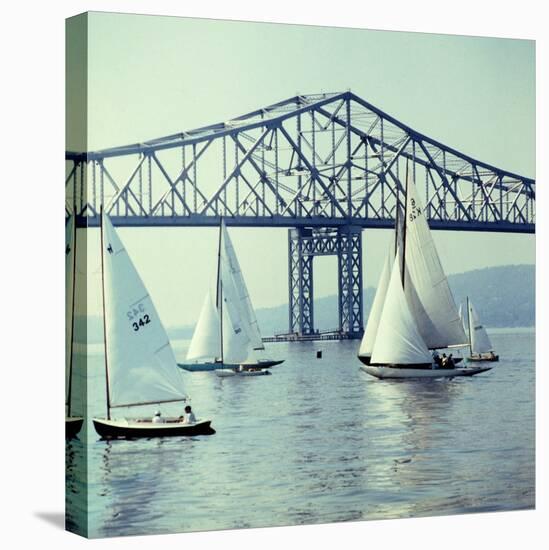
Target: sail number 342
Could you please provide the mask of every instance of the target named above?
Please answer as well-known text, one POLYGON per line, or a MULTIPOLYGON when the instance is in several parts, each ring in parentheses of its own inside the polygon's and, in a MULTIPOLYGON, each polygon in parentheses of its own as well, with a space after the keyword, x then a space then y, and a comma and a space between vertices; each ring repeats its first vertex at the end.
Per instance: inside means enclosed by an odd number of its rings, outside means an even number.
POLYGON ((132 327, 134 331, 139 331, 141 327, 143 327, 151 322, 149 315, 145 313, 145 309, 143 304, 139 304, 138 306, 132 308, 132 310, 128 311, 127 314, 128 319, 132 322, 132 327))

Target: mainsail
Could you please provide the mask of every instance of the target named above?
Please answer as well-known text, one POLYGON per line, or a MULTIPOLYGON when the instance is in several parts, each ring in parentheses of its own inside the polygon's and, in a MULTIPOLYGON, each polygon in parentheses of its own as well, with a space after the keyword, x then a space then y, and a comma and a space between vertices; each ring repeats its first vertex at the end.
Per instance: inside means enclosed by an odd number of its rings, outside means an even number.
POLYGON ((181 375, 167 335, 151 299, 125 248, 119 238, 107 215, 102 214, 102 248, 105 331, 105 348, 108 378, 107 383, 109 402, 110 407, 115 407, 183 400, 185 396, 183 392, 181 375))
POLYGON ((239 308, 241 313, 242 323, 244 328, 248 334, 252 346, 254 350, 261 350, 265 349, 263 344, 256 317, 245 281, 232 243, 223 219, 221 225, 222 238, 221 255, 226 268, 233 280, 239 299, 239 308))
POLYGON ((474 354, 480 354, 489 352, 493 350, 493 347, 485 328, 481 323, 475 309, 470 300, 469 301, 469 324, 470 322, 471 352, 474 354))
POLYGON ((247 357, 252 344, 247 329, 247 321, 241 310, 241 304, 240 295, 231 272, 231 267, 225 256, 221 253, 218 284, 218 311, 222 311, 222 325, 221 330, 223 337, 223 341, 222 358, 224 363, 242 363, 247 357))
POLYGON ((407 184, 405 264, 406 268, 404 288, 410 309, 417 323, 418 328, 428 348, 433 349, 451 346, 466 345, 467 339, 451 292, 415 187, 411 182, 407 184))
POLYGON ((196 326, 187 356, 188 361, 221 361, 225 363, 240 363, 246 360, 252 348, 252 342, 262 344, 255 316, 233 247, 223 222, 220 229, 219 259, 215 299, 211 290, 207 293, 198 322, 196 326))
POLYGON ((371 356, 371 364, 410 365, 432 363, 432 356, 421 336, 415 320, 409 308, 407 300, 403 290, 398 262, 394 262, 388 287, 371 356))

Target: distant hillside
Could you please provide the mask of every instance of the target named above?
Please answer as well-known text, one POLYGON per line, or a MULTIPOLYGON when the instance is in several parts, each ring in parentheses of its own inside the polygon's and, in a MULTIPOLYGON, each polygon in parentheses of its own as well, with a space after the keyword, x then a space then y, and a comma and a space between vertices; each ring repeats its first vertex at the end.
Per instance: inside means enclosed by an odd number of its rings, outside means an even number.
POLYGON ((465 300, 467 295, 472 300, 482 322, 489 327, 518 327, 535 326, 535 265, 516 265, 490 268, 449 276, 449 282, 457 303, 465 300))
MULTIPOLYGON (((448 280, 457 304, 464 302, 467 295, 472 300, 484 324, 489 327, 519 327, 533 326, 535 322, 535 265, 517 265, 488 268, 448 276, 448 280)), ((258 321, 264 336, 287 330, 288 322, 288 309, 286 305, 273 308, 256 310, 258 321)), ((321 329, 329 329, 338 327, 337 295, 315 299, 314 306, 315 327, 321 329)), ((367 319, 375 294, 375 288, 364 288, 364 319, 367 319)))
MULTIPOLYGON (((466 296, 470 297, 483 323, 488 327, 524 327, 533 326, 535 322, 535 265, 516 265, 481 269, 448 276, 448 279, 457 304, 465 301, 466 296)), ((287 331, 288 327, 288 306, 284 304, 276 307, 259 309, 256 312, 261 331, 264 336, 287 331)), ((321 330, 337 328, 338 322, 337 295, 315 299, 314 304, 315 327, 321 330)), ((88 317, 88 328, 91 341, 102 341, 102 319, 98 317, 88 317)), ((169 338, 178 339, 191 338, 195 325, 189 326, 168 328, 169 338)), ((367 319, 375 294, 375 288, 369 287, 364 290, 364 319, 367 319)))

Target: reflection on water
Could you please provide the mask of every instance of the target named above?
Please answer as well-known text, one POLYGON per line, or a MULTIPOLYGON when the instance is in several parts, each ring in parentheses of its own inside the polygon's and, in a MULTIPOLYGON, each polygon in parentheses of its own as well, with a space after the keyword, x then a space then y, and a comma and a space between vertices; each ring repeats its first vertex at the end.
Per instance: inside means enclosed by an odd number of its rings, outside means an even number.
MULTIPOLYGON (((181 373, 194 408, 201 417, 211 417, 217 433, 213 437, 178 438, 100 442, 89 422, 92 415, 104 415, 102 357, 94 356, 94 370, 86 380, 93 395, 87 433, 67 445, 67 502, 72 511, 66 523, 83 528, 86 509, 77 505, 89 490, 89 536, 106 536, 413 516, 530 508, 534 503, 534 332, 494 333, 493 342, 503 358, 493 371, 471 379, 415 381, 379 381, 361 372, 355 356, 357 342, 272 345, 271 354, 287 357, 285 365, 273 368, 273 376, 253 378, 219 378, 211 373, 181 373), (85 451, 89 468, 89 485, 85 485, 85 451), (316 349, 323 349, 323 359, 315 360, 316 349)), ((162 410, 175 415, 178 404, 162 410)), ((186 342, 175 350, 183 358, 186 342)))

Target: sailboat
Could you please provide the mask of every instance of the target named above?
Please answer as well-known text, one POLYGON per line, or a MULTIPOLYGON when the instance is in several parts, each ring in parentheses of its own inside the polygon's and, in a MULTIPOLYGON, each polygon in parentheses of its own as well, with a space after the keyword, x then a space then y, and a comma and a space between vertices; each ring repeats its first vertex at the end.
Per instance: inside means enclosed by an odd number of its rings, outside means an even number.
POLYGON ((66 361, 65 365, 66 381, 66 400, 65 435, 66 439, 71 439, 77 436, 83 425, 83 417, 77 416, 72 416, 72 398, 73 364, 74 331, 75 315, 74 310, 75 306, 76 286, 76 233, 75 212, 69 218, 66 224, 66 245, 65 249, 66 265, 66 313, 65 317, 66 329, 65 341, 66 361))
POLYGON ((427 378, 469 376, 486 371, 490 367, 460 368, 453 365, 443 368, 434 361, 433 350, 467 346, 467 340, 425 216, 414 185, 409 184, 407 169, 406 184, 406 201, 401 237, 396 223, 395 251, 391 251, 383 272, 365 334, 370 350, 361 345, 361 361, 365 363, 361 368, 367 373, 379 378, 427 378))
POLYGON ((469 297, 467 297, 468 324, 470 355, 467 360, 472 362, 485 361, 489 361, 494 362, 499 361, 499 355, 494 353, 492 344, 484 326, 480 321, 477 313, 469 297))
POLYGON ((240 266, 223 218, 220 223, 218 252, 217 273, 215 287, 210 288, 206 295, 187 355, 187 362, 178 365, 189 372, 215 370, 219 376, 232 376, 236 375, 253 376, 270 374, 268 368, 283 363, 283 360, 264 359, 257 356, 256 352, 265 349, 262 340, 257 320, 240 266))
POLYGON ((101 260, 105 353, 105 365, 107 418, 93 418, 93 424, 98 434, 104 438, 125 438, 214 434, 210 420, 200 420, 187 424, 180 418, 165 417, 162 422, 153 422, 151 418, 112 418, 113 409, 123 410, 129 407, 184 402, 187 398, 182 387, 182 379, 167 335, 150 296, 107 215, 101 213, 101 260))

